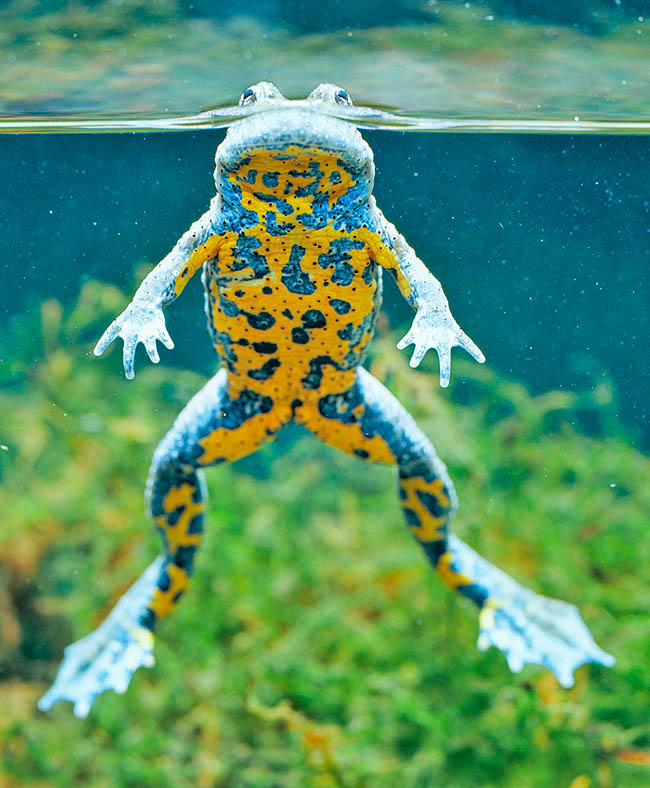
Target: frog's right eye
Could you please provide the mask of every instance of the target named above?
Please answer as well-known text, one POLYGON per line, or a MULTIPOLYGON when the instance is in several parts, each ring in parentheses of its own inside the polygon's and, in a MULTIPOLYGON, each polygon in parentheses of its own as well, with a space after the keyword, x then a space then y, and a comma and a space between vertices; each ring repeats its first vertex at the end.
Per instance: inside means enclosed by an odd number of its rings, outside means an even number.
POLYGON ((243 106, 249 105, 255 102, 257 98, 256 94, 253 88, 249 87, 242 93, 239 102, 240 105, 243 106))
POLYGON ((351 105, 352 101, 350 96, 348 92, 344 89, 338 88, 334 95, 334 99, 337 104, 346 105, 351 105))

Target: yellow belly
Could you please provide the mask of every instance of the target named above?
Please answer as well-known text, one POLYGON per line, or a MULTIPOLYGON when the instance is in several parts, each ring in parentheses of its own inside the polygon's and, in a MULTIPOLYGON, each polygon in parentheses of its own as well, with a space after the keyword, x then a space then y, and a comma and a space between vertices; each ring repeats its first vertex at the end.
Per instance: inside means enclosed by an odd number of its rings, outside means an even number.
POLYGON ((347 233, 327 227, 320 230, 276 236, 256 228, 240 235, 233 233, 221 247, 218 258, 209 270, 207 278, 211 325, 217 349, 227 370, 231 385, 238 390, 246 388, 267 394, 274 399, 308 399, 342 391, 350 385, 373 331, 380 295, 377 267, 371 259, 363 230, 347 233), (237 249, 251 238, 255 239, 255 259, 250 266, 237 249))

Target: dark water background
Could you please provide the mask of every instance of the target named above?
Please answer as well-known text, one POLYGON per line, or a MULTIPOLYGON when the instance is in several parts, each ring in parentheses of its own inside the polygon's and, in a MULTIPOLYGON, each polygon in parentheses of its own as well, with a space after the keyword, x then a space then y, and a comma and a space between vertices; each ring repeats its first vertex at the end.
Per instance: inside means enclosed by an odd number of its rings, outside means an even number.
MULTIPOLYGON (((507 376, 524 381, 537 392, 557 387, 586 389, 612 374, 625 425, 646 446, 650 445, 650 308, 650 141, 644 136, 482 135, 404 133, 378 131, 363 133, 375 151, 377 170, 375 193, 379 204, 442 283, 458 321, 486 353, 488 363, 507 376)), ((72 304, 86 278, 99 278, 132 289, 135 264, 157 262, 207 206, 214 191, 212 176, 214 151, 223 132, 138 135, 3 136, 0 151, 3 188, 0 192, 0 318, 3 322, 52 296, 72 304)), ((168 324, 177 346, 173 354, 163 353, 163 362, 210 373, 216 363, 205 326, 199 278, 168 311, 168 324)), ((411 315, 391 282, 386 281, 385 311, 393 324, 406 326, 411 315)))

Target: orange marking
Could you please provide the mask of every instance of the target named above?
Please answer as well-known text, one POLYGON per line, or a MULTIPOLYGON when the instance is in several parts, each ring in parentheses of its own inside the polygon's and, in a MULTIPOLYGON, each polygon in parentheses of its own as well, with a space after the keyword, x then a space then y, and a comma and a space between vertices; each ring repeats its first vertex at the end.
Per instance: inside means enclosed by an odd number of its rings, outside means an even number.
POLYGON ((447 551, 439 559, 436 569, 441 579, 449 588, 454 589, 463 586, 471 585, 475 582, 468 577, 454 570, 451 565, 453 558, 452 553, 447 551))
POLYGON ((175 597, 187 588, 189 580, 187 573, 175 564, 170 563, 166 570, 170 579, 170 586, 168 590, 162 591, 157 588, 154 594, 150 607, 158 620, 170 614, 176 605, 175 597))
POLYGON ((394 278, 402 296, 409 302, 413 299, 413 293, 410 285, 404 276, 399 266, 398 260, 394 254, 381 240, 378 235, 365 228, 361 228, 351 235, 356 235, 361 240, 365 241, 371 252, 373 258, 380 266, 388 271, 394 278))
POLYGON ((205 453, 197 460, 200 465, 208 465, 218 459, 222 459, 229 462, 248 455, 268 441, 272 440, 275 435, 269 435, 267 430, 274 433, 282 427, 291 417, 291 409, 287 406, 277 406, 269 412, 255 415, 248 419, 235 429, 220 427, 198 441, 205 453))
POLYGON ((198 546, 201 539, 201 533, 189 534, 188 530, 194 516, 203 512, 206 505, 202 502, 195 503, 192 499, 192 495, 195 488, 187 482, 177 487, 172 487, 163 499, 163 508, 166 513, 171 513, 179 507, 183 507, 178 519, 174 525, 170 525, 165 515, 158 516, 154 522, 163 529, 169 548, 169 552, 173 555, 180 546, 198 546))
POLYGON ((246 161, 234 173, 226 175, 242 189, 241 203, 246 209, 258 211, 264 214, 270 210, 276 213, 278 221, 291 221, 291 217, 301 213, 312 213, 314 195, 327 193, 329 197, 329 207, 333 207, 337 200, 357 184, 345 168, 339 164, 337 155, 320 149, 314 146, 308 147, 292 144, 280 150, 258 148, 247 152, 246 161), (268 195, 291 204, 295 212, 288 218, 279 211, 274 203, 259 199, 256 194, 268 195), (261 173, 277 173, 277 186, 265 186, 261 178, 261 173), (315 193, 297 196, 296 191, 312 185, 316 182, 315 193), (249 182, 251 170, 258 174, 253 184, 249 182), (332 173, 337 173, 338 182, 331 181, 332 173))
POLYGON ((355 380, 355 364, 347 358, 350 349, 361 356, 372 335, 371 329, 354 344, 352 340, 342 340, 337 332, 351 323, 353 331, 361 326, 364 319, 377 308, 377 285, 374 280, 366 284, 361 276, 369 260, 369 250, 365 247, 348 251, 354 278, 350 287, 330 281, 334 269, 323 269, 318 262, 319 255, 327 253, 332 240, 357 236, 328 227, 317 230, 294 231, 282 236, 275 236, 258 227, 241 234, 259 239, 260 245, 256 251, 264 257, 270 270, 264 277, 251 279, 252 271, 249 267, 232 272, 236 239, 229 238, 219 252, 219 272, 223 278, 219 289, 216 282, 210 283, 212 325, 216 333, 226 334, 231 339, 231 351, 237 356, 228 372, 229 383, 234 390, 247 388, 272 397, 275 402, 298 397, 303 401, 346 390, 355 380), (311 295, 292 292, 282 283, 282 272, 287 265, 294 243, 306 249, 299 266, 315 285, 315 291, 311 295), (292 341, 291 329, 302 326, 301 316, 309 309, 317 309, 325 316, 325 327, 308 329, 309 342, 303 345, 292 341), (305 389, 302 381, 310 373, 310 360, 318 356, 329 356, 335 365, 323 365, 321 383, 317 390, 305 389), (272 356, 282 362, 267 380, 252 379, 247 373, 260 368, 272 356), (246 314, 258 314, 263 311, 269 312, 275 321, 269 329, 252 328, 246 314), (256 352, 253 342, 269 342, 277 345, 277 351, 268 357, 256 352), (233 316, 225 314, 220 307, 220 294, 236 305, 241 312, 233 316), (330 299, 344 300, 350 304, 349 312, 340 316, 330 305, 330 299), (270 287, 273 292, 269 295, 262 289, 270 287), (239 345, 237 340, 246 340, 247 344, 239 345))
POLYGON ((214 235, 208 238, 206 242, 192 252, 181 270, 175 280, 175 292, 177 296, 181 293, 187 283, 200 267, 209 260, 217 256, 220 248, 224 242, 224 236, 214 235))
POLYGON ((368 452, 368 459, 372 461, 394 464, 396 460, 395 456, 384 439, 377 435, 370 438, 363 436, 360 423, 344 424, 334 419, 324 419, 315 407, 309 406, 299 410, 296 415, 296 422, 301 423, 324 442, 348 454, 353 454, 355 449, 362 449, 368 452))
POLYGON ((444 490, 444 483, 440 478, 428 483, 419 477, 400 479, 400 485, 407 497, 401 501, 402 507, 412 509, 417 515, 420 521, 421 526, 410 526, 413 534, 422 542, 433 542, 444 538, 444 530, 448 519, 445 515, 434 517, 418 496, 417 491, 426 492, 435 498, 441 507, 448 509, 451 503, 448 495, 444 490))

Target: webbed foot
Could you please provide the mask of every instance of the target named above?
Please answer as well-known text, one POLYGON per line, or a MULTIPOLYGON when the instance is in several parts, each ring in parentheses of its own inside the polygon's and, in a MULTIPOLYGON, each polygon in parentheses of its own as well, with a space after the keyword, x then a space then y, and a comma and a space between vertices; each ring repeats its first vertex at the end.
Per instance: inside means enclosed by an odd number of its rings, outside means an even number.
POLYGON ((111 689, 121 694, 125 692, 134 673, 140 666, 149 667, 154 665, 153 646, 153 633, 138 623, 140 615, 148 603, 160 569, 161 559, 157 559, 122 597, 106 619, 95 631, 69 646, 64 651, 64 658, 52 687, 38 702, 38 709, 47 712, 58 700, 70 700, 74 705, 74 714, 81 718, 86 717, 96 697, 105 691, 111 689))
POLYGON ((597 645, 583 621, 576 606, 562 601, 538 595, 521 585, 477 554, 456 537, 451 536, 452 551, 462 567, 462 571, 477 579, 489 591, 489 599, 482 607, 479 618, 480 632, 477 645, 481 651, 493 645, 503 651, 512 672, 520 672, 526 663, 542 665, 552 671, 562 686, 569 689, 574 684, 573 673, 577 667, 589 661, 611 667, 617 660, 597 645))
POLYGON ((612 667, 616 659, 597 645, 583 621, 576 606, 562 601, 541 596, 522 588, 527 593, 503 604, 496 600, 487 601, 480 614, 480 632, 477 645, 480 650, 486 650, 491 644, 504 651, 511 672, 520 672, 526 663, 539 664, 551 670, 564 688, 570 688, 574 685, 573 671, 584 663, 593 662, 612 667))

